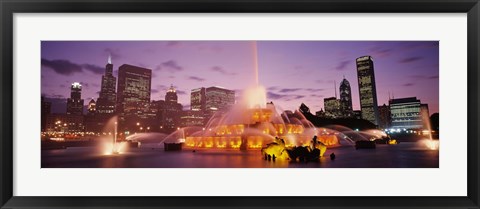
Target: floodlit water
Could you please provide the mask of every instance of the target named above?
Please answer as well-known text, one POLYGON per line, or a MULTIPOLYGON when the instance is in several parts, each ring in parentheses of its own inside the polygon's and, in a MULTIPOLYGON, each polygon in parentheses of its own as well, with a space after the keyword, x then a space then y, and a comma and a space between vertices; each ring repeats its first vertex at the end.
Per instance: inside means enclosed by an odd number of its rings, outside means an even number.
POLYGON ((328 149, 322 159, 318 162, 309 162, 269 161, 265 161, 262 157, 259 150, 248 151, 228 150, 230 151, 216 150, 196 150, 196 152, 186 150, 173 152, 166 152, 160 147, 149 144, 142 144, 142 148, 127 148, 124 153, 117 155, 106 155, 91 147, 75 147, 58 150, 42 150, 42 168, 438 168, 439 164, 439 151, 430 149, 423 143, 419 142, 405 142, 397 145, 377 145, 377 149, 364 149, 356 150, 351 146, 346 146, 328 149), (336 160, 331 160, 329 156, 333 151, 336 156, 336 160))

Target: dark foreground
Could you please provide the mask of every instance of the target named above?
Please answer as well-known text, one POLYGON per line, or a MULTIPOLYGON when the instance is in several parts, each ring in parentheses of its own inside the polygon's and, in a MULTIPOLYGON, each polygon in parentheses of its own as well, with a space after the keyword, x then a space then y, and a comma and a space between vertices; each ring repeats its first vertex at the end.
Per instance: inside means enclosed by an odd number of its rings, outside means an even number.
POLYGON ((195 152, 188 150, 169 152, 165 152, 162 147, 152 144, 146 144, 139 148, 130 148, 123 153, 118 155, 105 155, 98 150, 92 147, 71 147, 66 149, 52 150, 42 150, 42 155, 41 164, 42 168, 315 168, 319 167, 332 168, 439 168, 439 150, 431 150, 420 142, 405 142, 397 145, 377 145, 377 149, 361 149, 357 150, 352 146, 345 146, 328 149, 322 159, 316 162, 294 162, 275 160, 277 161, 265 161, 258 150, 254 151, 219 150, 196 150, 195 152), (331 160, 329 156, 333 151, 336 156, 335 160, 331 160))

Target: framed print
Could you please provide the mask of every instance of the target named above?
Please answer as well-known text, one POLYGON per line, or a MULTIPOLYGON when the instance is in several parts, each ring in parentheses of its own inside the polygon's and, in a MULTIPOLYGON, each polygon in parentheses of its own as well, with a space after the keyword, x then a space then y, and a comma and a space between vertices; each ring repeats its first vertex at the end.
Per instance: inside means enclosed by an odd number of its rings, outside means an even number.
POLYGON ((479 1, 347 1, 330 2, 320 1, 259 1, 255 2, 189 1, 93 1, 89 2, 35 1, 2 1, 1 84, 1 208, 51 208, 55 207, 196 208, 214 207, 231 208, 274 208, 278 207, 325 208, 478 208, 478 109, 479 1))

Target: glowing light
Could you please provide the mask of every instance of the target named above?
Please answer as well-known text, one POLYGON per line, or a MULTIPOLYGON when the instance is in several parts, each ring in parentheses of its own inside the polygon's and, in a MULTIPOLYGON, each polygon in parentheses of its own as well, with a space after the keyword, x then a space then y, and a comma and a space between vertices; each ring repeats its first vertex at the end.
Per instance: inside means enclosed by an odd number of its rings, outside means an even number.
POLYGON ((437 140, 426 139, 425 138, 424 143, 427 147, 428 148, 432 150, 438 150, 439 148, 439 141, 437 140))

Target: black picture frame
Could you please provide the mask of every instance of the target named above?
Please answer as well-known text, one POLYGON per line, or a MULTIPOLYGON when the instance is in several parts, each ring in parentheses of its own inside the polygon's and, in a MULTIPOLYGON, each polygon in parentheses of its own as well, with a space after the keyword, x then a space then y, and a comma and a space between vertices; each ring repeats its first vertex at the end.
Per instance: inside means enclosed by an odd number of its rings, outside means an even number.
POLYGON ((0 170, 0 208, 141 208, 328 208, 479 208, 479 130, 478 125, 479 111, 479 66, 480 54, 479 35, 480 5, 478 0, 410 0, 406 1, 396 0, 339 0, 335 1, 327 0, 184 0, 93 0, 86 1, 77 0, 0 0, 1 14, 1 52, 0 61, 1 65, 0 98, 1 135, 0 152, 1 157, 0 170), (213 197, 209 196, 189 197, 31 197, 13 196, 13 128, 13 111, 15 107, 13 103, 13 32, 13 14, 18 13, 88 13, 94 13, 195 13, 202 12, 225 13, 256 13, 260 12, 271 13, 428 13, 468 13, 468 24, 468 163, 468 195, 464 197, 364 197, 359 196, 353 197, 213 197))

